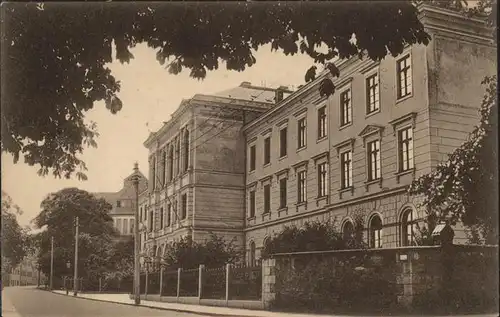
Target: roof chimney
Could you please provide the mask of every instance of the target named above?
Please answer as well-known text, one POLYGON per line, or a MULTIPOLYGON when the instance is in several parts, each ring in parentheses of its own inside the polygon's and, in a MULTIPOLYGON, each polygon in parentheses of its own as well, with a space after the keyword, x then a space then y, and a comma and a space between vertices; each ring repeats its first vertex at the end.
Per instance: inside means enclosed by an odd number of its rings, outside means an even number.
POLYGON ((251 85, 251 83, 246 81, 245 81, 241 83, 240 86, 241 87, 250 87, 251 85))
POLYGON ((284 98, 284 92, 288 90, 288 87, 284 86, 279 86, 275 91, 275 103, 277 103, 283 100, 284 98))

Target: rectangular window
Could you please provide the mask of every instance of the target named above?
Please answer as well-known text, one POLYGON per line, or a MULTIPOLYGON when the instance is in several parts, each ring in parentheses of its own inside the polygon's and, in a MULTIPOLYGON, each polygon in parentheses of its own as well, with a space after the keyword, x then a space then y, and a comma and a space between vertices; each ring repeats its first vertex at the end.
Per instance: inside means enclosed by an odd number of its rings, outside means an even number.
POLYGON ((399 150, 399 171, 401 172, 409 170, 414 167, 413 150, 412 127, 409 127, 398 132, 399 150))
POLYGON ((161 182, 164 183, 166 179, 167 165, 166 167, 167 158, 167 154, 165 148, 162 152, 162 161, 161 159, 162 169, 161 182))
POLYGON ((380 142, 381 141, 378 140, 368 143, 368 180, 370 181, 375 180, 380 178, 381 169, 380 162, 380 142))
POLYGON ((342 189, 344 189, 352 186, 352 151, 348 151, 341 154, 341 185, 342 189))
POLYGON ((181 200, 181 213, 182 211, 181 219, 186 219, 187 215, 187 194, 183 194, 181 200))
POLYGON ((190 135, 188 130, 187 129, 184 133, 184 161, 183 163, 184 167, 184 171, 187 171, 189 167, 190 150, 189 145, 190 135))
POLYGON ((378 74, 374 74, 366 79, 366 93, 367 107, 366 111, 368 115, 369 114, 378 111, 380 107, 379 96, 379 81, 378 74))
POLYGON ((346 90, 340 94, 341 118, 341 126, 344 126, 351 123, 352 121, 352 106, 351 93, 351 89, 346 90))
POLYGON ((117 200, 116 205, 116 207, 121 207, 121 201, 119 200, 117 200))
POLYGON ((271 139, 272 138, 268 137, 264 139, 264 165, 268 164, 270 163, 271 151, 271 139))
POLYGON ((154 219, 153 219, 154 217, 153 210, 150 210, 149 213, 149 232, 152 232, 153 230, 154 219))
POLYGON ((166 227, 170 227, 171 223, 171 211, 172 207, 170 203, 167 206, 166 223, 166 227))
POLYGON ((123 219, 123 229, 122 231, 124 235, 126 235, 130 232, 128 232, 129 226, 128 221, 130 220, 126 219, 123 219))
POLYGON ((180 174, 180 163, 181 159, 180 154, 180 150, 181 144, 180 139, 178 136, 176 139, 176 173, 179 174, 180 174))
POLYGON ((306 145, 306 119, 304 118, 298 120, 298 138, 297 136, 298 143, 298 147, 299 149, 305 147, 306 145))
POLYGON ((152 186, 153 190, 156 189, 156 159, 154 156, 152 159, 152 186))
POLYGON ((302 171, 298 173, 298 203, 301 203, 306 201, 306 172, 304 171, 302 171))
POLYGON ((323 163, 318 165, 318 197, 323 197, 327 195, 327 163, 323 163))
POLYGON ((141 207, 139 211, 139 219, 142 220, 143 218, 143 208, 141 207))
POLYGON ((408 96, 412 93, 412 87, 411 66, 411 62, 410 53, 397 61, 397 87, 398 99, 408 96))
POLYGON ((287 180, 288 179, 284 178, 279 181, 280 199, 280 208, 285 208, 287 205, 287 180))
POLYGON ((252 145, 250 148, 250 157, 249 155, 250 163, 250 171, 254 171, 255 170, 256 162, 256 150, 255 145, 252 145))
POLYGON ((264 188, 264 213, 270 213, 271 209, 270 208, 270 185, 265 185, 264 188))
POLYGON ((255 200, 255 191, 250 191, 249 200, 249 217, 251 218, 255 216, 255 205, 256 207, 255 200))
POLYGON ((287 155, 287 128, 285 127, 280 130, 280 157, 283 157, 287 155))
POLYGON ((318 109, 318 139, 320 139, 326 137, 327 133, 327 121, 326 110, 326 106, 324 106, 318 109))
POLYGON ((164 226, 164 210, 162 206, 160 209, 160 228, 162 229, 164 226))
POLYGON ((122 219, 117 219, 116 229, 118 230, 120 234, 123 234, 122 229, 122 219))
POLYGON ((130 234, 134 234, 135 233, 134 230, 134 219, 131 219, 130 218, 129 223, 130 234))

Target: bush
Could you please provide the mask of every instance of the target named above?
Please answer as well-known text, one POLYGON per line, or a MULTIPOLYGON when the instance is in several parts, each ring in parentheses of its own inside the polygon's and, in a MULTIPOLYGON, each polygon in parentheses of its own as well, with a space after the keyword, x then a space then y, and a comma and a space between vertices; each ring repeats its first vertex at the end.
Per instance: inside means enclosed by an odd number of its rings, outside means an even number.
POLYGON ((179 268, 188 269, 197 268, 201 264, 208 268, 214 268, 221 267, 228 263, 234 263, 240 260, 241 254, 236 249, 232 241, 228 242, 212 233, 210 240, 200 243, 194 242, 190 236, 181 238, 179 242, 173 242, 167 245, 164 255, 164 259, 168 270, 171 270, 179 268))
POLYGON ((274 235, 271 239, 266 240, 262 253, 262 258, 267 258, 276 253, 284 253, 314 251, 340 250, 349 249, 359 249, 365 247, 359 234, 359 227, 356 223, 355 231, 353 237, 345 238, 336 228, 335 221, 330 221, 323 222, 316 221, 312 222, 306 222, 301 228, 294 226, 285 226, 283 230, 279 233, 274 235))

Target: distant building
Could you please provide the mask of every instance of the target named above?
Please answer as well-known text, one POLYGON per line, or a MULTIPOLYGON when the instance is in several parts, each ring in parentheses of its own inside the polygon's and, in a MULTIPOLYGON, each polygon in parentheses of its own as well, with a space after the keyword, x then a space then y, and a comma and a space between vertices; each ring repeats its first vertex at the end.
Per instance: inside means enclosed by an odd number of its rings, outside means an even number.
POLYGON ((122 189, 117 192, 105 192, 93 193, 96 197, 105 199, 109 203, 112 205, 112 209, 109 213, 112 218, 113 218, 114 226, 122 237, 133 236, 135 206, 136 192, 133 182, 133 177, 137 175, 139 176, 139 193, 143 192, 147 187, 147 178, 138 170, 124 179, 122 189))
POLYGON ((241 131, 243 126, 274 106, 276 100, 280 100, 292 92, 283 87, 276 89, 254 86, 244 81, 240 86, 212 95, 197 94, 192 98, 183 102, 159 131, 151 134, 144 144, 149 150, 149 183, 147 192, 141 195, 140 215, 145 226, 141 236, 150 254, 161 255, 166 243, 188 235, 192 236, 194 241, 204 241, 213 233, 232 241, 242 249, 244 245, 245 171, 245 140, 241 131))
POLYGON ((2 282, 4 286, 16 286, 41 285, 45 283, 46 278, 44 274, 37 270, 37 259, 35 255, 26 256, 20 264, 14 268, 12 268, 10 273, 6 277, 7 280, 3 280, 2 282))

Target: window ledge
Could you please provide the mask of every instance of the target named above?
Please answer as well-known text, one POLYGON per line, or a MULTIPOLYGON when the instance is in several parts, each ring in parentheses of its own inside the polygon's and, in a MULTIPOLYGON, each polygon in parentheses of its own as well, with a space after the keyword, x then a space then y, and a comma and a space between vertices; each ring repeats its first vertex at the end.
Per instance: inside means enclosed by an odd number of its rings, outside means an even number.
POLYGON ((377 114, 381 112, 380 107, 380 106, 379 104, 379 108, 376 110, 372 112, 368 113, 367 112, 365 118, 368 118, 377 114))
POLYGON ((412 97, 413 97, 413 92, 403 97, 397 98, 396 101, 396 106, 399 102, 400 103, 412 97))
POLYGON ((252 216, 247 218, 248 221, 255 220, 256 218, 256 216, 252 216))
POLYGON ((320 196, 316 198, 316 205, 319 206, 319 203, 322 201, 326 201, 328 204, 329 196, 330 195, 323 195, 325 196, 320 196))
POLYGON ((327 140, 327 135, 326 135, 322 137, 317 139, 316 143, 319 143, 323 141, 327 140))
POLYGON ((413 168, 403 171, 398 172, 394 174, 396 176, 396 180, 399 185, 400 181, 400 178, 405 175, 409 174, 413 174, 413 178, 415 177, 415 173, 416 171, 414 166, 413 168))
POLYGON ((278 216, 279 216, 283 213, 285 213, 287 216, 288 212, 288 207, 282 207, 278 209, 278 216))
POLYGON ((262 213, 262 221, 266 220, 264 219, 267 215, 268 216, 270 220, 271 216, 271 212, 269 211, 262 213))
POLYGON ((352 121, 343 125, 341 124, 339 127, 339 131, 347 128, 351 126, 352 126, 352 121))
POLYGON ((354 186, 350 186, 348 187, 342 188, 338 190, 339 195, 339 199, 342 199, 345 193, 349 192, 351 193, 351 197, 354 193, 354 186))
POLYGON ((296 212, 298 212, 299 208, 299 207, 304 206, 304 209, 307 210, 307 201, 303 201, 305 202, 296 203, 296 212))
POLYGON ((255 173, 255 168, 254 170, 250 170, 249 169, 248 174, 252 174, 255 173))
POLYGON ((266 168, 270 166, 271 164, 271 162, 265 164, 264 163, 263 168, 266 168))
POLYGON ((367 181, 363 184, 365 184, 365 188, 367 192, 368 191, 368 187, 371 185, 376 184, 378 183, 380 187, 382 187, 382 183, 383 179, 381 176, 380 178, 373 180, 367 181))
POLYGON ((284 160, 287 159, 287 155, 286 155, 279 157, 278 161, 284 160))
POLYGON ((296 152, 298 152, 302 151, 306 149, 306 146, 302 146, 304 147, 297 148, 296 152))

